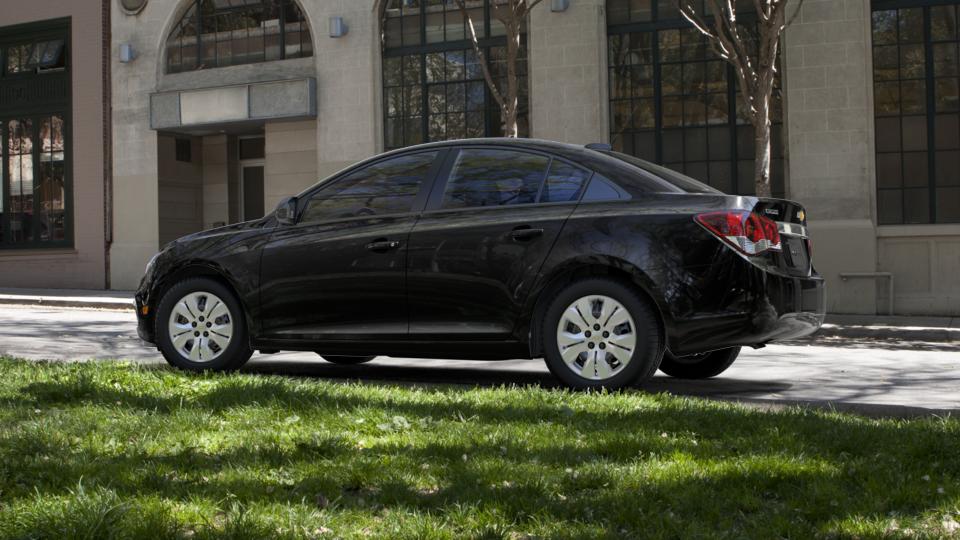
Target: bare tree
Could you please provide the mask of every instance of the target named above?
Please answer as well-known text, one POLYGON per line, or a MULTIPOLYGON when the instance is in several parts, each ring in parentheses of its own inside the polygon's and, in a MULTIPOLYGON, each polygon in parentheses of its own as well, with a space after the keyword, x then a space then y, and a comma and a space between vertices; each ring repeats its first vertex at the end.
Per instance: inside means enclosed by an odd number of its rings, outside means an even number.
POLYGON ((494 79, 485 54, 480 45, 473 22, 466 5, 466 0, 456 0, 468 29, 469 36, 487 85, 499 108, 505 137, 518 137, 518 121, 520 84, 517 66, 520 52, 520 42, 523 25, 532 9, 543 0, 490 0, 492 17, 503 24, 506 36, 505 60, 506 68, 506 77, 501 87, 494 79))
POLYGON ((756 32, 747 31, 737 20, 737 0, 677 0, 682 15, 704 35, 714 52, 733 66, 739 83, 741 97, 746 105, 750 120, 754 128, 756 149, 755 172, 756 194, 768 198, 771 194, 770 174, 771 162, 771 106, 777 69, 777 61, 781 35, 800 12, 804 0, 752 0, 757 19, 756 32), (697 5, 705 5, 713 18, 713 26, 707 23, 706 15, 697 12, 697 5), (790 19, 786 18, 787 4, 797 3, 797 7, 790 19))

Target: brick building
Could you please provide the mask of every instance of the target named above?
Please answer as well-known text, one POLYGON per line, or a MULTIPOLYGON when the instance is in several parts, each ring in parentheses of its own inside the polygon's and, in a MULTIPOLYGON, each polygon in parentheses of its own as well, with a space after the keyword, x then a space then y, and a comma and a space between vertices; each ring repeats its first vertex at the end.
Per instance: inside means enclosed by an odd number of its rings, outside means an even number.
POLYGON ((109 90, 106 51, 109 29, 109 4, 101 0, 70 1, 39 0, 7 4, 0 12, 0 226, 0 287, 28 286, 72 288, 104 288, 107 284, 107 250, 110 239, 106 208, 109 191, 109 90))

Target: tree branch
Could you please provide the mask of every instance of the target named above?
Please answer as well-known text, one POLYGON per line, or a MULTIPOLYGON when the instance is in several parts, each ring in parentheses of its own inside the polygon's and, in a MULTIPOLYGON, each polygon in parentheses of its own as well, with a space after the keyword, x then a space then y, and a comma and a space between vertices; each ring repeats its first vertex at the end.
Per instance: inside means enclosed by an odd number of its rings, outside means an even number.
POLYGON ((781 29, 781 32, 785 28, 791 25, 800 14, 804 1, 805 0, 799 0, 798 3, 797 8, 791 17, 787 20, 785 24, 781 29))
MULTIPOLYGON (((480 46, 473 22, 466 7, 465 0, 456 0, 465 22, 468 27, 472 46, 478 61, 480 63, 485 80, 495 100, 501 109, 505 109, 505 101, 501 93, 497 87, 490 72, 489 66, 485 55, 480 46)), ((492 2, 491 5, 496 7, 496 2, 492 2)))

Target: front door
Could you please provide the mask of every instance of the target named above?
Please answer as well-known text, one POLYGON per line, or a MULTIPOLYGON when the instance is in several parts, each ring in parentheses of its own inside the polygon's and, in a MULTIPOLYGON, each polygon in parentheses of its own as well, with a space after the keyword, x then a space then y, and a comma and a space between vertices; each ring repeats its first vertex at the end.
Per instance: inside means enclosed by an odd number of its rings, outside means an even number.
POLYGON ((297 225, 278 228, 264 250, 261 274, 261 321, 263 336, 269 339, 311 340, 404 339, 408 332, 405 273, 408 236, 425 201, 429 182, 440 152, 432 151, 393 157, 362 167, 330 181, 300 201, 301 214, 297 225))
POLYGON ((588 172, 563 161, 546 155, 494 148, 465 148, 454 158, 447 184, 436 186, 428 208, 415 226, 410 238, 408 273, 411 339, 422 340, 509 339, 524 301, 535 278, 567 219, 574 209, 583 185, 589 177, 588 172))

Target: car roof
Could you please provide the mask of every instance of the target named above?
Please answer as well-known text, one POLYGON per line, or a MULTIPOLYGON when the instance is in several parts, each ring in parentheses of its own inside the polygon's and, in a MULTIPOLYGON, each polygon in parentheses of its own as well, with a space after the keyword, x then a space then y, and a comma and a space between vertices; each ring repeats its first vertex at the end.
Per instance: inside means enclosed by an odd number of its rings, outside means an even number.
MULTIPOLYGON (((585 146, 540 139, 498 137, 500 138, 474 138, 432 142, 397 149, 380 154, 346 168, 327 179, 333 179, 374 162, 394 156, 400 156, 423 151, 490 146, 505 148, 513 147, 519 150, 539 151, 561 157, 606 177, 616 179, 617 184, 633 194, 645 192, 669 192, 684 191, 648 171, 644 171, 613 156, 608 151, 590 148, 585 146)), ((327 182, 323 181, 300 194, 300 197, 327 182)))
POLYGON ((514 146, 520 149, 537 150, 562 155, 573 159, 590 157, 595 159, 604 155, 594 150, 589 149, 584 146, 541 139, 494 137, 480 138, 462 139, 433 142, 403 148, 391 151, 382 155, 389 155, 413 152, 420 150, 454 147, 485 146, 494 146, 509 147, 514 146))

